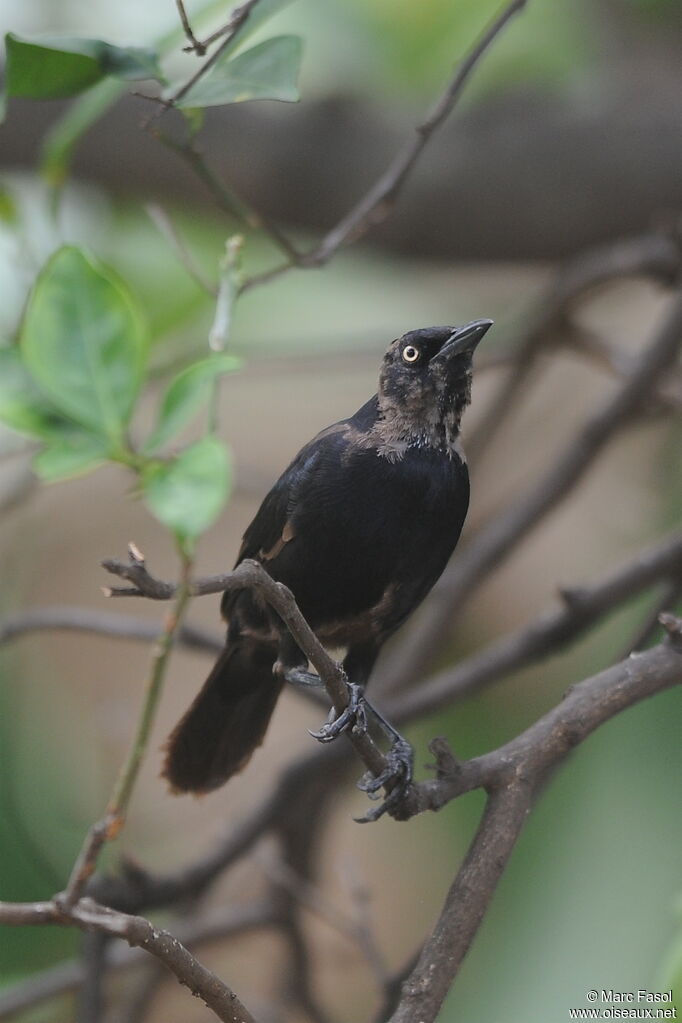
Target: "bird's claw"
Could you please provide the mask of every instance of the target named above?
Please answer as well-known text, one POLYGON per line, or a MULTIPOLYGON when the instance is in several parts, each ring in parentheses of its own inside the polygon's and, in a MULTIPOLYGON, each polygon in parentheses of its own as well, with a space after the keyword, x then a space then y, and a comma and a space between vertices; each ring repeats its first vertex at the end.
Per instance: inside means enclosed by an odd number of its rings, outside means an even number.
POLYGON ((401 737, 397 737, 386 755, 387 765, 378 777, 367 771, 357 784, 358 788, 367 794, 370 799, 378 800, 380 789, 390 784, 391 789, 384 801, 378 806, 370 810, 362 818, 355 818, 359 822, 374 822, 386 813, 390 812, 400 804, 411 784, 413 775, 414 754, 411 745, 401 737))
POLYGON ((363 687, 354 683, 348 683, 348 704, 339 715, 333 708, 329 718, 319 731, 309 730, 309 734, 321 743, 328 743, 333 741, 340 735, 350 729, 356 734, 364 734, 367 730, 367 722, 363 687))

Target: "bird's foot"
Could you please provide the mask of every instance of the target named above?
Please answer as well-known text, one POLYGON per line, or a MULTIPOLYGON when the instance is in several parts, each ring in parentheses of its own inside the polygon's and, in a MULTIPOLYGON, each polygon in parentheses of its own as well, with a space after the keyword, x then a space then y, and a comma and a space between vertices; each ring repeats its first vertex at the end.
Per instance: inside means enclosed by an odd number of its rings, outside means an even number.
POLYGON ((297 688, 307 689, 312 688, 324 688, 324 684, 319 676, 315 673, 297 667, 289 668, 285 668, 278 660, 273 669, 273 673, 281 675, 286 683, 290 684, 297 688))
POLYGON ((411 785, 413 775, 414 753, 411 745, 395 731, 392 744, 386 755, 386 768, 377 777, 368 771, 357 783, 357 787, 368 795, 370 799, 378 800, 380 788, 388 787, 388 794, 381 804, 368 811, 364 816, 355 820, 362 823, 376 821, 387 812, 391 812, 399 806, 411 785))
POLYGON ((320 742, 325 743, 331 742, 344 732, 351 730, 357 734, 363 734, 367 731, 366 704, 362 685, 348 682, 348 704, 340 714, 333 708, 327 721, 318 732, 310 730, 309 734, 320 742))

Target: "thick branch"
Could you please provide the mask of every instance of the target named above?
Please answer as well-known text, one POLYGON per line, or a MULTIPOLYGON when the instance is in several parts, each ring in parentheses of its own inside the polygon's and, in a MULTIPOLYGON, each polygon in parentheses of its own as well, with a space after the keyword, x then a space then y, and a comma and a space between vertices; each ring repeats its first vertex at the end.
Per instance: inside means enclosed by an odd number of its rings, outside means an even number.
POLYGON ((450 889, 436 927, 425 944, 417 966, 404 985, 401 1000, 389 1023, 433 1023, 468 951, 531 808, 533 798, 548 772, 599 726, 629 706, 667 688, 682 684, 682 623, 668 615, 665 623, 672 639, 645 653, 633 657, 573 687, 563 702, 511 742, 497 750, 458 766, 440 747, 441 775, 434 781, 417 786, 416 793, 421 809, 436 809, 464 791, 484 786, 491 794, 476 836, 450 889))
POLYGON ((489 790, 502 788, 518 778, 537 783, 573 749, 601 725, 629 707, 657 693, 682 684, 682 623, 667 615, 668 627, 672 638, 643 653, 635 654, 571 688, 563 701, 510 742, 494 751, 462 763, 456 762, 440 747, 435 751, 440 760, 439 778, 416 785, 400 808, 400 815, 438 809, 464 792, 481 787, 489 790))
POLYGON ((531 808, 532 790, 522 782, 515 782, 506 790, 496 792, 490 796, 480 825, 463 864, 450 889, 436 927, 424 946, 417 965, 403 986, 401 1001, 388 1023, 433 1023, 483 918, 531 808))

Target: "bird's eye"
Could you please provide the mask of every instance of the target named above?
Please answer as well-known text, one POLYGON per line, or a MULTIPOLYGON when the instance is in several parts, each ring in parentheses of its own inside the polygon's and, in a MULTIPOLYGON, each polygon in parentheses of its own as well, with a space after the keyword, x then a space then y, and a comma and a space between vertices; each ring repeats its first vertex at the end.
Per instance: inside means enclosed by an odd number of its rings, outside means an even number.
POLYGON ((403 360, 407 363, 415 363, 419 359, 420 353, 416 347, 412 345, 408 345, 403 349, 402 356, 403 360))

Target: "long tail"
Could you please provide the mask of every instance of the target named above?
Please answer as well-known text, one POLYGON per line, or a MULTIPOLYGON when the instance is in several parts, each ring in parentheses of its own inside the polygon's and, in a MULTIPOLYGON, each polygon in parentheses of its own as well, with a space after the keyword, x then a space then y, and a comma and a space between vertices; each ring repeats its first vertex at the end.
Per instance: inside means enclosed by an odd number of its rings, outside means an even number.
POLYGON ((251 640, 240 639, 226 646, 201 690, 168 739, 166 759, 163 772, 175 792, 208 792, 220 786, 245 766, 254 751, 262 742, 282 685, 272 672, 275 656, 271 647, 251 640))

